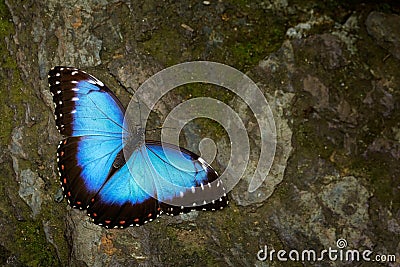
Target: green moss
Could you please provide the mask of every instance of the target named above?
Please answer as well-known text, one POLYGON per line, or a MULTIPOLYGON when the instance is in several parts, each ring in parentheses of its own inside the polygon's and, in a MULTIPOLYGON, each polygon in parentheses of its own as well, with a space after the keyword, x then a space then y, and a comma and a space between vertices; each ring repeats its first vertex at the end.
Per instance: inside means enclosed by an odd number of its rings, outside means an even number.
MULTIPOLYGON (((22 82, 15 58, 10 54, 9 50, 15 50, 14 44, 12 41, 6 42, 6 40, 11 40, 14 33, 14 27, 11 20, 11 16, 3 0, 0 3, 0 84, 0 98, 3 104, 0 107, 0 112, 1 116, 0 123, 0 146, 6 147, 10 142, 11 135, 14 128, 19 125, 18 123, 26 119, 26 108, 28 104, 33 111, 36 105, 39 106, 36 101, 28 101, 36 96, 33 96, 34 92, 31 90, 26 90, 26 85, 22 82)), ((19 163, 19 168, 24 169, 31 167, 30 161, 21 161, 19 163)), ((34 131, 36 126, 34 124, 32 130, 34 131)), ((36 150, 31 152, 37 154, 36 150)), ((36 118, 42 115, 35 115, 36 118)))
POLYGON ((15 241, 14 245, 17 251, 23 251, 19 257, 20 262, 28 266, 59 266, 60 264, 55 256, 54 250, 49 243, 47 243, 44 232, 43 232, 41 223, 37 221, 27 221, 25 222, 19 222, 17 226, 18 231, 20 235, 13 241, 15 241))
POLYGON ((252 26, 241 25, 237 28, 239 32, 235 34, 235 38, 234 42, 228 42, 226 45, 227 52, 231 54, 230 61, 241 70, 246 71, 257 65, 258 63, 272 52, 279 49, 285 37, 285 26, 286 22, 280 19, 273 20, 269 18, 268 14, 265 13, 258 9, 254 10, 247 7, 249 16, 247 24, 252 26))
POLYGON ((373 193, 374 197, 382 203, 391 203, 391 207, 394 211, 400 209, 400 197, 393 189, 393 184, 395 184, 399 173, 398 163, 383 153, 368 153, 368 156, 362 155, 349 159, 346 163, 349 173, 361 179, 365 179, 368 183, 369 190, 373 193))
POLYGON ((171 265, 182 266, 209 266, 208 263, 210 263, 210 255, 207 249, 207 244, 206 242, 208 238, 205 233, 199 230, 188 228, 184 226, 170 227, 166 227, 166 235, 168 238, 169 251, 179 251, 179 259, 174 254, 166 253, 163 262, 167 262, 171 265))
MULTIPOLYGON (((5 38, 10 38, 13 31, 13 25, 10 21, 11 17, 5 4, 4 1, 0 1, 0 58, 1 62, 0 64, 2 69, 7 68, 15 68, 16 63, 10 55, 4 42, 5 38)), ((8 144, 12 129, 12 123, 13 111, 9 106, 5 105, 0 105, 0 114, 2 114, 2 118, 0 121, 0 146, 8 144)), ((7 92, 7 88, 9 84, 9 81, 7 77, 7 73, 1 70, 0 75, 0 99, 2 99, 3 103, 8 103, 7 99, 8 97, 7 92)))
POLYGON ((11 163, 4 163, 0 169, 0 203, 4 203, 0 207, 1 222, 7 221, 2 230, 2 244, 6 250, 14 256, 16 261, 23 266, 60 266, 53 246, 47 242, 41 220, 37 220, 29 219, 27 214, 31 213, 30 208, 18 197, 18 184, 13 180, 9 178, 13 176, 13 171, 11 163), (6 205, 10 200, 13 201, 13 205, 6 205), (19 218, 16 218, 16 213, 19 218))
POLYGON ((10 32, 10 28, 12 28, 12 23, 10 22, 11 16, 6 5, 4 0, 0 1, 0 35, 1 33, 3 37, 5 33, 9 33, 10 32))
MULTIPOLYGON (((20 264, 17 266, 59 266, 57 255, 52 245, 47 242, 45 234, 43 230, 42 220, 39 219, 35 220, 29 218, 29 214, 31 214, 31 210, 18 195, 19 186, 14 179, 10 179, 14 174, 11 162, 7 161, 2 163, 0 170, 0 213, 1 217, 0 221, 3 226, 1 240, 5 250, 15 258, 15 263, 20 264), (12 200, 12 206, 10 203, 12 200)), ((52 215, 51 219, 47 220, 52 225, 59 225, 62 220, 57 217, 60 213, 59 211, 58 215, 52 215), (53 221, 58 218, 57 224, 53 221)), ((54 230, 52 233, 54 239, 63 237, 62 229, 57 229, 58 233, 54 230)), ((60 249, 63 243, 62 240, 56 240, 56 244, 60 249)), ((60 253, 67 259, 67 248, 60 253)), ((50 215, 41 214, 42 217, 50 215)), ((0 265, 5 262, 0 261, 0 265)))
POLYGON ((293 132, 294 134, 294 139, 297 144, 295 145, 301 148, 301 155, 304 157, 311 157, 317 153, 319 157, 327 159, 332 155, 334 149, 332 143, 328 138, 327 132, 331 132, 332 136, 332 131, 322 122, 308 122, 300 123, 293 132))
POLYGON ((173 28, 162 27, 153 34, 150 40, 143 42, 144 49, 154 57, 166 65, 173 65, 178 63, 182 56, 180 52, 180 48, 182 43, 184 43, 184 40, 178 31, 173 28))
MULTIPOLYGON (((1 105, 0 108, 0 112, 2 115, 2 120, 0 120, 0 145, 5 146, 9 143, 12 129, 12 111, 9 107, 5 105, 1 105)), ((0 99, 6 99, 5 91, 1 90, 0 93, 0 99)))
POLYGON ((11 20, 11 16, 3 0, 0 3, 0 82, 0 97, 4 104, 0 106, 0 112, 1 116, 0 125, 0 146, 5 146, 9 143, 12 131, 15 126, 13 122, 18 119, 23 118, 25 109, 23 100, 28 98, 22 89, 24 85, 21 80, 17 68, 17 64, 14 58, 9 53, 5 39, 12 39, 12 35, 14 32, 14 28, 11 20))

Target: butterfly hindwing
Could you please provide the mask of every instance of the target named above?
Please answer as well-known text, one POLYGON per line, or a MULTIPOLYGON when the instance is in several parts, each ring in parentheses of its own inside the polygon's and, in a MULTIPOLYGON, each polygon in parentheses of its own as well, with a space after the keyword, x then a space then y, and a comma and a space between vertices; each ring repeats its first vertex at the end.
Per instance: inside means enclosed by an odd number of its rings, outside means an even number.
POLYGON ((171 144, 149 141, 146 144, 149 159, 153 168, 157 173, 159 182, 157 188, 158 197, 162 202, 161 206, 163 211, 170 214, 175 214, 189 211, 193 209, 217 209, 225 206, 227 201, 224 187, 221 181, 217 179, 219 176, 204 160, 197 155, 183 148, 171 144), (215 200, 216 196, 219 199, 215 200))
POLYGON ((58 165, 60 172, 62 185, 67 198, 70 204, 79 208, 86 208, 89 203, 89 199, 97 193, 103 185, 106 180, 111 169, 116 155, 121 148, 122 150, 122 145, 117 143, 116 140, 100 136, 84 136, 80 137, 69 137, 61 141, 58 150, 58 165))
POLYGON ((89 204, 88 212, 96 223, 110 227, 123 227, 133 225, 140 225, 147 221, 155 219, 162 211, 168 214, 174 215, 193 210, 215 210, 224 207, 227 203, 224 187, 221 182, 215 181, 218 177, 215 171, 195 154, 182 148, 168 144, 162 145, 158 142, 150 141, 136 149, 125 164, 106 181, 98 193, 93 199, 93 203, 89 204), (208 204, 203 203, 207 196, 211 198, 208 204), (216 194, 222 197, 214 201, 216 194), (202 202, 198 199, 200 195, 202 202))
POLYGON ((155 191, 151 179, 143 179, 149 177, 146 175, 150 170, 143 167, 145 163, 145 159, 141 157, 139 150, 135 150, 128 162, 119 169, 104 185, 93 200, 93 204, 89 204, 88 212, 95 222, 99 223, 108 227, 124 227, 132 225, 141 225, 156 218, 160 213, 158 201, 145 191, 155 191), (130 172, 127 164, 133 164, 141 171, 137 173, 130 172), (142 179, 142 183, 143 188, 137 183, 138 179, 142 179))

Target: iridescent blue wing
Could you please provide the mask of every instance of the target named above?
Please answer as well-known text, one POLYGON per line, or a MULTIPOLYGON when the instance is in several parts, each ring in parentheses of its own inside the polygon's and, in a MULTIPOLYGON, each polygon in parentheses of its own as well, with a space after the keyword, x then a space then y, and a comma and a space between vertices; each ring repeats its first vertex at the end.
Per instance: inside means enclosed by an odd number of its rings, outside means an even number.
POLYGON ((78 69, 66 67, 56 67, 49 71, 48 79, 55 107, 55 115, 56 125, 61 134, 68 137, 60 142, 58 149, 58 164, 62 185, 67 198, 72 207, 86 208, 91 198, 97 193, 108 177, 112 168, 114 160, 123 146, 122 141, 124 110, 120 102, 110 90, 101 82, 94 77, 78 69))
MULTIPOLYGON (((64 67, 56 67, 49 71, 48 79, 55 107, 55 113, 56 125, 61 134, 66 135, 65 139, 61 141, 57 151, 58 168, 62 187, 69 204, 75 208, 86 209, 91 205, 95 204, 95 197, 108 181, 128 180, 129 174, 121 168, 123 143, 123 134, 127 132, 123 127, 124 109, 117 97, 99 80, 83 71, 74 68, 64 67)), ((154 219, 160 212, 157 201, 148 195, 144 196, 142 188, 132 186, 130 189, 135 196, 142 197, 141 201, 133 205, 126 203, 112 204, 97 213, 91 213, 92 217, 96 217, 97 224, 112 224, 123 221, 118 216, 121 209, 126 210, 131 218, 136 219, 140 225, 150 219, 154 219), (98 218, 112 218, 112 223, 105 219, 99 222, 98 218)))
POLYGON ((157 195, 159 200, 161 200, 161 209, 168 214, 177 214, 195 209, 198 210, 214 210, 223 208, 227 203, 226 192, 221 180, 215 170, 199 156, 183 148, 174 145, 152 141, 146 141, 147 154, 158 181, 157 186, 157 195))

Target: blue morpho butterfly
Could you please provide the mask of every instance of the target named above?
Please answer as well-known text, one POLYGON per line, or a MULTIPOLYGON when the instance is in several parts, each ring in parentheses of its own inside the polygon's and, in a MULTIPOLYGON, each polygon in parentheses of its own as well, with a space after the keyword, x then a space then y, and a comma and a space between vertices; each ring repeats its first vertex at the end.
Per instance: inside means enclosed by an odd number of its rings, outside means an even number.
POLYGON ((57 129, 66 138, 60 142, 57 152, 58 167, 62 186, 65 196, 72 207, 86 210, 94 223, 110 228, 118 227, 122 228, 134 225, 138 226, 155 219, 162 212, 173 215, 194 210, 215 210, 223 208, 228 203, 225 190, 216 173, 202 158, 187 150, 170 144, 162 144, 157 141, 145 141, 143 130, 135 131, 127 130, 124 121, 125 109, 114 93, 100 81, 91 75, 75 68, 58 66, 49 71, 48 81, 55 106, 55 117, 57 129), (201 194, 208 191, 212 192, 217 199, 205 202, 201 201, 190 203, 191 196, 201 194), (185 165, 185 169, 181 169, 170 163, 170 158, 179 160, 181 164, 185 165), (160 177, 186 190, 168 187, 168 183, 159 183, 160 177), (188 205, 174 205, 174 201, 187 200, 188 205), (123 148, 128 149, 130 157, 124 157, 123 148))

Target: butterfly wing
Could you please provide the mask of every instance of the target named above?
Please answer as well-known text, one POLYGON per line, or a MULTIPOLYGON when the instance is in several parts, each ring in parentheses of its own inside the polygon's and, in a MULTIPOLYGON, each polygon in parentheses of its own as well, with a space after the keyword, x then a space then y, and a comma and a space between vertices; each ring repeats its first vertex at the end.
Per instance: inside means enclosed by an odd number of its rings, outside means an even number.
POLYGON ((160 205, 162 210, 168 214, 177 214, 195 209, 196 210, 214 210, 223 208, 227 203, 226 193, 223 184, 215 170, 199 156, 183 148, 170 144, 151 141, 147 141, 146 146, 150 162, 158 177, 156 186, 158 199, 162 202, 160 205))
POLYGON ((101 82, 94 77, 84 72, 74 68, 62 67, 56 67, 49 71, 49 84, 55 106, 55 113, 56 125, 61 134, 68 137, 61 141, 57 151, 59 171, 64 192, 71 206, 81 208, 86 208, 91 198, 97 193, 108 177, 116 156, 123 147, 122 139, 124 110, 120 102, 110 90, 101 82))

